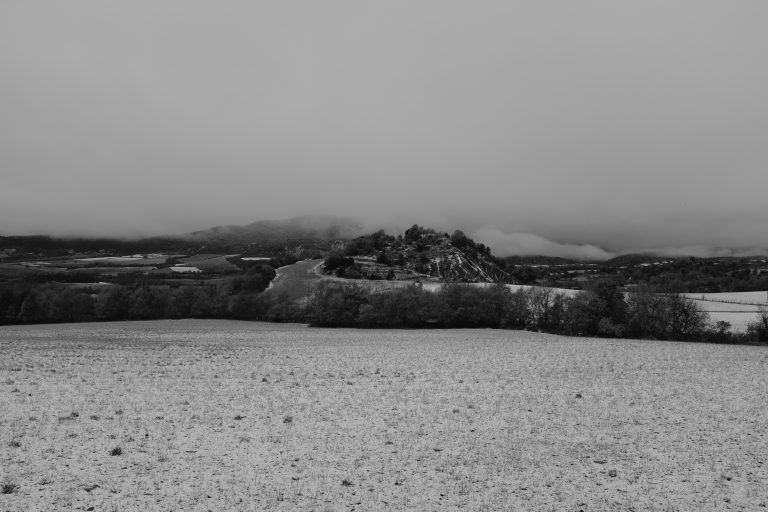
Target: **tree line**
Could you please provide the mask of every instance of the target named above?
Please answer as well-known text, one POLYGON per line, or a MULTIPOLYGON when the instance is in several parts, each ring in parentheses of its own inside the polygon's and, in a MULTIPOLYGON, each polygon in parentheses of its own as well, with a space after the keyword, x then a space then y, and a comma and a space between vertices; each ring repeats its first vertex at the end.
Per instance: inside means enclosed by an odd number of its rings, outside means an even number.
POLYGON ((23 283, 0 288, 0 323, 7 324, 160 319, 165 318, 221 318, 283 322, 300 322, 323 327, 394 328, 486 328, 531 330, 565 335, 729 343, 768 343, 768 312, 762 312, 744 333, 732 332, 727 322, 711 323, 693 300, 678 294, 655 293, 651 288, 639 287, 626 294, 610 284, 602 284, 570 296, 545 287, 532 287, 513 292, 503 284, 483 287, 449 283, 436 292, 414 285, 378 293, 352 283, 324 282, 302 303, 274 293, 263 293, 270 277, 255 273, 218 284, 172 287, 143 284, 95 286, 23 283))
POLYGON ((242 275, 220 279, 200 280, 192 284, 158 284, 156 280, 140 275, 128 275, 111 283, 100 283, 95 279, 83 279, 80 275, 74 283, 65 274, 59 282, 47 282, 34 275, 16 281, 0 283, 0 324, 13 324, 157 319, 194 317, 201 318, 235 318, 249 301, 263 292, 275 276, 275 269, 270 265, 248 265, 242 275))
POLYGON ((350 284, 328 282, 317 289, 304 309, 304 320, 315 326, 375 328, 487 328, 531 330, 565 335, 726 343, 768 343, 768 312, 760 314, 745 333, 734 333, 727 322, 710 323, 708 317, 692 299, 675 293, 656 293, 650 288, 640 287, 626 294, 612 285, 597 285, 592 289, 569 296, 545 287, 524 288, 514 292, 502 284, 485 287, 451 284, 435 292, 412 286, 378 293, 350 284))
POLYGON ((555 258, 510 256, 500 259, 500 266, 512 276, 515 282, 522 284, 545 284, 555 287, 588 287, 581 280, 611 279, 620 285, 645 285, 661 291, 679 293, 712 293, 768 290, 768 271, 764 259, 743 257, 735 258, 665 258, 637 255, 626 255, 604 262, 580 262, 555 258))

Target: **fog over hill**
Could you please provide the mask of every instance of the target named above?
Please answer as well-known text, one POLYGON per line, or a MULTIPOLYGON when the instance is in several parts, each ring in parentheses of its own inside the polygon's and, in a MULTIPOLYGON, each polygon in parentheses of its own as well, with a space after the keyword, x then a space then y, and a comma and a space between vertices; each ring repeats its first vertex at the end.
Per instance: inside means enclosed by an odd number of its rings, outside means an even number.
POLYGON ((538 253, 596 258, 651 249, 700 255, 732 250, 743 253, 768 244, 765 191, 768 186, 768 65, 767 2, 562 0, 543 2, 405 0, 365 3, 342 0, 257 3, 187 0, 112 2, 80 0, 76 7, 67 2, 1 2, 0 16, 0 233, 139 237, 192 232, 211 226, 239 226, 257 219, 284 219, 319 213, 357 219, 366 227, 403 229, 415 223, 443 230, 461 229, 500 253, 538 253))
MULTIPOLYGON (((554 256, 580 260, 604 261, 622 254, 648 254, 673 257, 685 256, 706 257, 768 256, 768 247, 757 246, 730 248, 699 245, 660 247, 645 247, 639 246, 613 250, 588 243, 563 243, 529 233, 507 233, 496 227, 481 226, 457 220, 439 219, 432 215, 433 224, 428 226, 450 233, 457 229, 465 230, 470 237, 490 247, 496 256, 523 255, 535 255, 554 256)), ((329 241, 336 239, 349 239, 382 229, 390 234, 398 234, 417 222, 403 223, 376 221, 371 219, 324 215, 304 215, 288 219, 258 221, 242 226, 222 226, 194 232, 187 235, 194 240, 226 241, 230 243, 241 242, 245 245, 256 242, 280 243, 301 238, 329 241)))
MULTIPOLYGON (((105 249, 115 250, 132 251, 179 250, 183 247, 196 247, 200 250, 226 250, 254 254, 259 252, 272 253, 283 248, 300 248, 303 255, 322 253, 331 250, 333 240, 348 240, 380 230, 393 235, 397 235, 416 223, 398 224, 330 215, 303 215, 286 219, 261 220, 242 225, 225 225, 184 233, 168 233, 152 237, 109 235, 98 237, 65 234, 59 239, 50 240, 39 235, 6 237, 0 233, 0 247, 52 247, 57 245, 90 250, 105 249)), ((768 256, 766 247, 730 248, 699 246, 677 247, 642 247, 634 249, 610 250, 593 244, 561 243, 528 233, 506 233, 495 227, 473 227, 472 223, 451 223, 443 218, 431 225, 440 232, 451 233, 458 229, 463 230, 473 239, 488 246, 495 256, 501 257, 514 255, 525 256, 537 255, 587 261, 603 261, 625 254, 645 254, 659 256, 731 257, 768 256)))
POLYGON ((267 220, 257 221, 243 226, 233 225, 216 227, 181 235, 181 237, 195 241, 219 245, 255 249, 262 247, 288 246, 302 243, 308 249, 314 248, 327 249, 330 241, 337 239, 351 239, 364 233, 364 228, 362 224, 354 219, 324 215, 305 215, 288 219, 278 220, 267 220))

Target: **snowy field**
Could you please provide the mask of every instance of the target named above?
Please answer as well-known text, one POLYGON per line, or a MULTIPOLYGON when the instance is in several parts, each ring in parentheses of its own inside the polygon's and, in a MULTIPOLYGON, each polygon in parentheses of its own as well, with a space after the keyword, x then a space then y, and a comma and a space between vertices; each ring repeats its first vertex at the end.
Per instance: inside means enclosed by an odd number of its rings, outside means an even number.
POLYGON ((169 321, 0 327, 0 482, 2 511, 73 510, 360 510, 535 510, 596 511, 619 510, 762 510, 768 501, 768 349, 760 347, 560 337, 529 332, 481 330, 427 331, 312 329, 303 326, 223 321, 169 321))
POLYGON ((696 301, 697 305, 709 315, 711 322, 724 321, 731 323, 733 331, 746 331, 748 324, 756 321, 761 307, 768 308, 768 292, 759 291, 757 292, 743 292, 709 293, 704 294, 696 293, 682 294, 696 301))

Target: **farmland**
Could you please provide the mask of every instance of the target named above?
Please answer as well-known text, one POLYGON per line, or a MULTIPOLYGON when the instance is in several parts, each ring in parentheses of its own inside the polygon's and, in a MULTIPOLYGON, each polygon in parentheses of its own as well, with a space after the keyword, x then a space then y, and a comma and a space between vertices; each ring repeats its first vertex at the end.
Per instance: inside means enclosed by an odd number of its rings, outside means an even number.
POLYGON ((755 321, 761 309, 768 308, 768 297, 765 291, 756 292, 747 292, 703 293, 689 293, 684 295, 694 300, 699 307, 708 314, 711 322, 724 321, 730 323, 735 332, 745 332, 748 324, 755 321))
POLYGON ((0 281, 22 275, 44 274, 55 280, 65 278, 69 275, 86 276, 91 279, 109 279, 118 275, 131 274, 142 277, 164 275, 180 272, 203 272, 205 278, 214 278, 221 275, 239 273, 239 268, 228 260, 239 255, 209 254, 198 254, 191 256, 180 254, 171 255, 163 254, 139 254, 130 256, 102 256, 50 258, 35 260, 22 260, 0 263, 0 281))
POLYGON ((3 510, 376 510, 758 510, 768 504, 768 351, 761 347, 562 337, 521 331, 466 330, 432 331, 312 329, 301 326, 224 321, 169 321, 17 326, 0 327, 0 485, 9 492, 0 495, 3 510))

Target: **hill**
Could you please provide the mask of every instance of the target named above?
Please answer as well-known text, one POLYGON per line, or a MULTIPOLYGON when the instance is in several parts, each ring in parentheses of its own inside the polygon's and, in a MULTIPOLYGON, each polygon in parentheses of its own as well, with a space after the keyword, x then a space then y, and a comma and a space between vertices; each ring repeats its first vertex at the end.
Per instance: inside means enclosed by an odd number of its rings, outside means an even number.
POLYGON ((259 221, 243 226, 221 226, 189 233, 137 239, 105 238, 62 238, 47 236, 0 236, 0 250, 5 254, 15 254, 18 258, 33 255, 45 257, 63 256, 74 253, 97 253, 115 255, 150 253, 188 253, 213 252, 240 253, 245 256, 278 256, 290 252, 298 257, 325 256, 331 249, 331 241, 337 239, 350 239, 362 233, 362 228, 355 220, 329 216, 302 216, 284 220, 271 220, 259 221))
POLYGON ((362 232, 362 226, 354 220, 340 217, 326 216, 300 216, 285 220, 271 220, 259 221, 243 226, 221 226, 188 234, 184 237, 205 246, 227 251, 242 252, 248 255, 270 255, 276 252, 289 251, 303 257, 325 253, 331 250, 333 240, 352 238, 362 232))
POLYGON ((345 242, 339 241, 335 244, 335 252, 326 258, 324 271, 341 277, 354 278, 401 280, 418 279, 451 282, 511 282, 510 275, 502 269, 487 247, 470 239, 460 230, 451 235, 415 225, 396 237, 381 231, 345 242))

